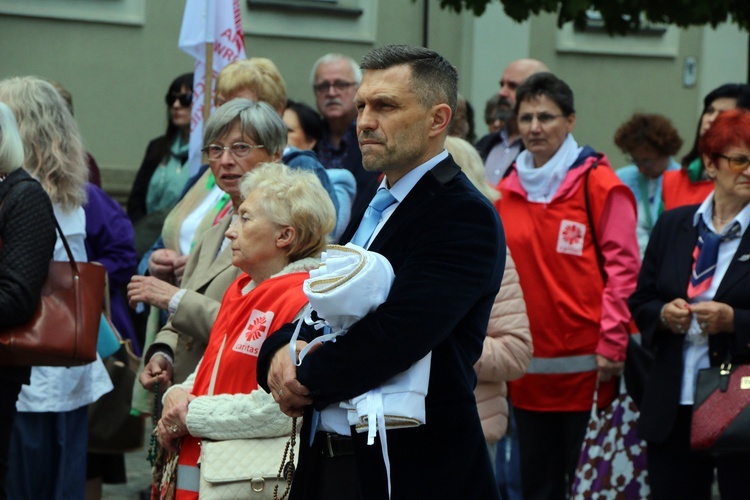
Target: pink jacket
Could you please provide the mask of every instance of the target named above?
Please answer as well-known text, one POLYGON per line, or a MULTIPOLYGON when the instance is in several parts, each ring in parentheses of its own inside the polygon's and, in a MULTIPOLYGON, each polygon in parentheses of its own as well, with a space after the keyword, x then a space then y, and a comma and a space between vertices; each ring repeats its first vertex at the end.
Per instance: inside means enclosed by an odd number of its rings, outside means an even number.
POLYGON ((506 432, 508 421, 507 381, 519 378, 525 373, 533 354, 532 342, 526 308, 515 264, 508 250, 504 274, 500 290, 495 299, 491 312, 482 354, 474 367, 478 377, 478 384, 474 391, 485 439, 489 443, 496 443, 506 432))

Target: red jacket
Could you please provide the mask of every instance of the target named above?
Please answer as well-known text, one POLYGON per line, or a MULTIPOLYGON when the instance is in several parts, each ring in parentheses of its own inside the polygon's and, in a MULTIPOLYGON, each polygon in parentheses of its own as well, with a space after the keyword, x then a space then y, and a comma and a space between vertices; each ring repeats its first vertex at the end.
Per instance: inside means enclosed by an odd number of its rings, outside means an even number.
MULTIPOLYGON (((510 383, 510 394, 514 405, 524 409, 538 411, 587 411, 591 406, 597 373, 595 353, 620 362, 624 359, 630 318, 625 301, 635 286, 639 265, 638 248, 635 234, 636 208, 631 191, 620 182, 606 159, 586 147, 550 203, 535 203, 527 201, 527 196, 515 171, 500 184, 502 198, 496 203, 505 227, 507 243, 515 259, 528 311, 534 349, 534 356, 527 375, 510 383), (598 243, 602 246, 602 227, 611 221, 603 221, 602 216, 611 194, 617 190, 621 193, 618 199, 627 201, 611 211, 614 218, 633 221, 621 253, 627 261, 634 262, 624 280, 620 270, 597 255, 587 215, 584 182, 588 169, 588 195, 598 243), (607 291, 601 269, 613 276, 614 280, 627 284, 607 291), (603 305, 607 300, 608 313, 603 315, 603 305)), ((599 405, 606 406, 614 398, 615 384, 611 382, 600 387, 599 405)))

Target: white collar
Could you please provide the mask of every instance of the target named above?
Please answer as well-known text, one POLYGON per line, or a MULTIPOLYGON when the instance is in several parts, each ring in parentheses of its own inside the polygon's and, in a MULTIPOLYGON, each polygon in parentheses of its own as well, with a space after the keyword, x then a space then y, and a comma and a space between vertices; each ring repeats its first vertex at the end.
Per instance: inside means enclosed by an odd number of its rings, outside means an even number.
MULTIPOLYGON (((693 217, 693 225, 697 226, 701 217, 703 220, 705 225, 716 234, 716 231, 712 221, 714 198, 714 192, 712 191, 699 207, 693 217)), ((736 221, 741 225, 740 236, 741 238, 750 224, 750 202, 731 220, 736 221)), ((729 223, 725 227, 725 231, 729 230, 733 224, 729 223)))
MULTIPOLYGON (((402 201, 425 174, 433 168, 439 163, 448 157, 448 153, 444 148, 443 151, 429 160, 413 169, 398 180, 389 190, 398 203, 402 201)), ((380 187, 388 188, 385 177, 381 182, 380 187)))

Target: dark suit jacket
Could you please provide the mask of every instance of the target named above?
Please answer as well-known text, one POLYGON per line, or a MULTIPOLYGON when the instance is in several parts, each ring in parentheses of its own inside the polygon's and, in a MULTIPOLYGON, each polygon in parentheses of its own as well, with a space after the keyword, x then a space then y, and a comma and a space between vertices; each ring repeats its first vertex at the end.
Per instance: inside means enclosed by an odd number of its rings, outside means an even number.
MULTIPOLYGON (((394 269, 396 277, 386 301, 375 311, 354 325, 346 335, 308 355, 297 373, 300 382, 310 389, 318 409, 354 397, 380 385, 432 351, 429 391, 426 401, 426 425, 387 432, 392 477, 393 499, 418 498, 442 499, 467 498, 498 498, 473 394, 476 378, 473 366, 480 356, 491 306, 500 286, 505 260, 505 241, 499 219, 491 204, 477 192, 452 159, 448 158, 425 175, 396 209, 369 248, 387 257, 394 269)), ((386 477, 379 441, 368 447, 365 433, 353 436, 362 492, 365 498, 388 499, 386 477)), ((258 378, 262 385, 266 382, 269 359, 278 348, 287 348, 289 327, 266 340, 260 354, 258 378)), ((302 440, 303 444, 292 498, 303 498, 308 475, 309 419, 305 419, 302 440)), ((362 213, 350 223, 341 241, 349 241, 359 225, 362 213)), ((311 330, 302 330, 309 340, 311 330)))
MULTIPOLYGON (((665 212, 657 221, 646 250, 636 290, 629 300, 629 307, 641 332, 644 346, 654 352, 655 358, 646 384, 638 427, 639 435, 648 441, 663 442, 668 436, 673 426, 679 404, 683 367, 683 347, 685 335, 677 335, 661 326, 659 319, 662 305, 678 297, 687 299, 687 286, 692 268, 692 253, 698 237, 698 230, 693 225, 693 218, 698 206, 690 205, 665 212)), ((741 256, 750 254, 750 231, 746 231, 738 249, 715 295, 714 301, 730 304, 734 309, 735 332, 709 335, 709 357, 712 366, 720 365, 729 353, 734 361, 750 361, 750 259, 740 260, 741 256)))

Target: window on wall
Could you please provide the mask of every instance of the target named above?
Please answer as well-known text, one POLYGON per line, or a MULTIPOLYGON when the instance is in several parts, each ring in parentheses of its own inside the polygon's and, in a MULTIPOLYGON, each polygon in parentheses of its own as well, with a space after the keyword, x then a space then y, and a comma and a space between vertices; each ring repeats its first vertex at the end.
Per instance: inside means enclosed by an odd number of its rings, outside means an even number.
POLYGON ((590 10, 587 14, 587 23, 584 29, 578 30, 573 27, 573 23, 567 23, 557 32, 557 51, 562 52, 573 52, 599 54, 608 54, 655 57, 676 57, 678 53, 679 31, 676 27, 649 23, 643 19, 640 31, 624 36, 610 36, 604 28, 604 22, 599 12, 590 10))
POLYGON ((352 17, 360 17, 363 13, 363 9, 359 0, 246 0, 248 8, 258 10, 275 10, 289 13, 294 11, 308 13, 318 13, 331 16, 352 17))
POLYGON ((94 22, 131 25, 144 25, 145 0, 1 0, 0 5, 0 14, 50 18, 94 22))
POLYGON ((245 0, 243 11, 243 28, 246 34, 264 36, 344 41, 373 42, 375 37, 377 0, 245 0))

